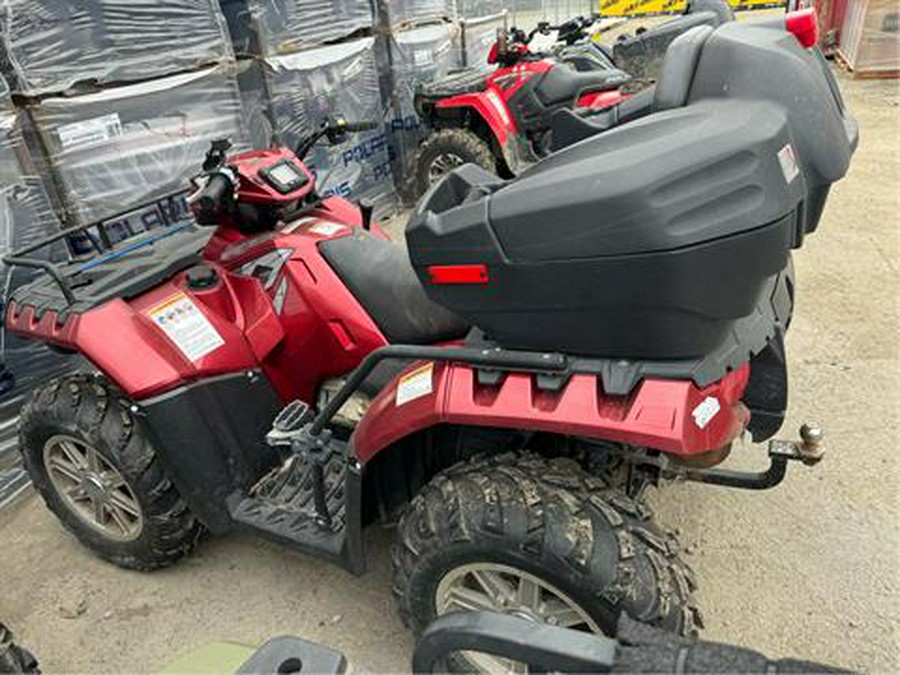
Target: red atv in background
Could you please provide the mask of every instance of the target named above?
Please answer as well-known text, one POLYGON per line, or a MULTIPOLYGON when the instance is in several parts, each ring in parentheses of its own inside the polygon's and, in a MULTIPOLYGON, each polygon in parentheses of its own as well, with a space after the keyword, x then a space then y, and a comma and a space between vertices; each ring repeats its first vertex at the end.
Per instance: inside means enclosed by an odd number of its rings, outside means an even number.
POLYGON ((553 118, 562 112, 574 110, 585 117, 604 111, 612 111, 618 124, 650 112, 654 92, 641 91, 653 83, 658 67, 672 39, 698 26, 716 27, 734 18, 729 5, 723 0, 695 0, 687 5, 685 14, 631 37, 622 36, 613 50, 595 41, 588 31, 602 16, 574 17, 555 27, 543 21, 528 33, 513 27, 506 33, 501 32, 488 55, 488 63, 497 67, 490 73, 476 67, 459 71, 418 91, 414 101, 417 114, 431 131, 420 147, 410 170, 413 187, 409 192, 417 197, 436 181, 463 163, 472 163, 506 178, 515 176, 551 151, 553 118), (536 36, 555 34, 555 42, 547 53, 532 50, 531 45, 536 36), (624 106, 617 105, 635 93, 637 99, 624 106), (632 68, 642 76, 634 80, 632 68))
POLYGON ((488 64, 497 66, 492 72, 477 68, 464 69, 417 91, 414 101, 417 114, 431 130, 415 157, 411 169, 414 184, 413 195, 420 196, 432 184, 463 163, 473 163, 482 168, 508 177, 516 174, 545 154, 551 117, 561 108, 578 108, 599 110, 610 107, 627 97, 621 88, 631 80, 628 74, 611 66, 591 70, 579 71, 558 58, 532 53, 528 45, 536 34, 547 29, 542 23, 528 34, 514 27, 507 33, 498 30, 498 36, 487 57, 488 64))
MULTIPOLYGON (((406 249, 382 235, 366 206, 319 195, 301 156, 320 135, 337 140, 354 126, 335 120, 307 139, 296 154, 279 148, 228 156, 226 141, 212 146, 190 201, 200 225, 125 243, 90 260, 57 265, 27 255, 85 228, 74 228, 4 258, 6 264, 40 268, 47 273, 8 299, 6 329, 85 357, 86 371, 49 382, 30 397, 21 414, 20 448, 34 485, 67 529, 100 556, 126 568, 151 569, 173 563, 193 549, 205 531, 247 530, 362 573, 366 567, 362 531, 368 522, 399 520, 392 552, 393 588, 403 620, 418 632, 438 615, 461 610, 489 610, 559 626, 612 635, 620 614, 686 635, 700 626, 694 580, 672 535, 656 525, 640 498, 645 487, 670 478, 758 490, 779 484, 791 459, 812 463, 821 458, 821 431, 807 427, 801 442, 769 441, 770 468, 758 473, 715 468, 744 430, 765 441, 780 429, 788 396, 783 342, 795 295, 789 255, 818 224, 830 185, 844 175, 856 143, 857 129, 803 22, 770 19, 688 32, 671 45, 656 92, 655 112, 561 150, 510 182, 466 164, 435 185, 410 218, 406 249), (727 96, 721 92, 722 64, 729 64, 727 96)), ((492 670, 504 663, 458 656, 451 668, 492 670)))

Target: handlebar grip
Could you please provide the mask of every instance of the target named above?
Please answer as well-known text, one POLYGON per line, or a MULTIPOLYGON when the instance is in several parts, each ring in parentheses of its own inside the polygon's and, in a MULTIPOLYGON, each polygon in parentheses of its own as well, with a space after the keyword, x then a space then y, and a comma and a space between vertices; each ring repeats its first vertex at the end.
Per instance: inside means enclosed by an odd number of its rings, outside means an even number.
POLYGON ((201 210, 209 212, 218 210, 221 205, 223 200, 232 188, 232 184, 228 177, 219 173, 210 174, 205 186, 201 190, 197 198, 197 202, 201 210))

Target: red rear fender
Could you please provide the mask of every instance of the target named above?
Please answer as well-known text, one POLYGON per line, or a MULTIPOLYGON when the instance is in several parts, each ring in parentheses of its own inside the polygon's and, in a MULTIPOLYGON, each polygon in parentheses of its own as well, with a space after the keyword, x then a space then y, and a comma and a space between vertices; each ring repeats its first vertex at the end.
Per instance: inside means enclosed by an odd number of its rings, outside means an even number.
POLYGON ((396 441, 424 428, 443 423, 477 426, 521 429, 595 438, 647 447, 678 455, 689 456, 721 448, 737 438, 749 420, 749 413, 740 400, 749 378, 749 365, 730 373, 721 380, 702 389, 685 380, 643 380, 629 396, 612 396, 603 393, 599 378, 590 374, 574 374, 560 391, 538 390, 533 374, 508 372, 497 386, 478 385, 474 369, 465 365, 430 363, 410 367, 380 392, 354 432, 353 444, 363 464, 396 441))

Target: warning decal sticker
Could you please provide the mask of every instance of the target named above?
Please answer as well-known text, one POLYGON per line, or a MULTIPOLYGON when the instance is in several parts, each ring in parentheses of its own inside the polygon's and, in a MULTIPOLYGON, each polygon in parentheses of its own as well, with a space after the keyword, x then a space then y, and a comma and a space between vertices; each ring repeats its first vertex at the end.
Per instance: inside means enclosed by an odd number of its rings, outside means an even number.
POLYGON ((179 292, 158 305, 150 309, 148 313, 153 321, 190 361, 196 361, 223 345, 224 341, 214 327, 188 296, 179 292))
POLYGON ((695 423, 700 429, 704 429, 720 410, 721 406, 717 398, 713 397, 707 397, 698 405, 694 409, 692 413, 695 423))
POLYGON ((791 183, 796 178, 799 173, 799 169, 792 146, 788 143, 777 153, 778 159, 785 179, 787 183, 791 183))
POLYGON ((433 372, 434 364, 429 362, 403 375, 400 379, 396 391, 396 406, 400 406, 429 394, 433 391, 433 372))

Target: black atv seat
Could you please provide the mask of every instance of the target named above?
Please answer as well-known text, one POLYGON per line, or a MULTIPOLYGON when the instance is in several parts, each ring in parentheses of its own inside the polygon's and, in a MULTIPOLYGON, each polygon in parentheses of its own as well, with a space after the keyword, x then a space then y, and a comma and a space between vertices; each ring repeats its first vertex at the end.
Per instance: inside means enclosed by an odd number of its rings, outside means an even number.
POLYGON ((581 72, 560 64, 547 71, 543 76, 536 89, 536 93, 540 101, 546 106, 550 106, 561 103, 572 104, 580 94, 592 91, 604 91, 616 89, 628 81, 629 76, 620 70, 614 69, 598 71, 585 71, 581 72))
POLYGON ((361 231, 359 234, 324 241, 318 246, 322 255, 368 313, 391 343, 428 344, 465 337, 470 327, 468 323, 428 298, 419 281, 404 248, 361 231))
POLYGON ((615 106, 596 112, 581 113, 568 109, 557 110, 551 119, 551 136, 550 149, 554 152, 594 135, 658 111, 684 106, 687 102, 693 76, 704 44, 714 29, 706 24, 689 29, 670 44, 661 68, 659 80, 656 84, 641 91, 615 106))
POLYGON ((421 85, 417 93, 423 97, 436 100, 468 93, 473 93, 483 90, 486 85, 487 73, 476 68, 468 68, 449 73, 447 77, 431 83, 421 85))

